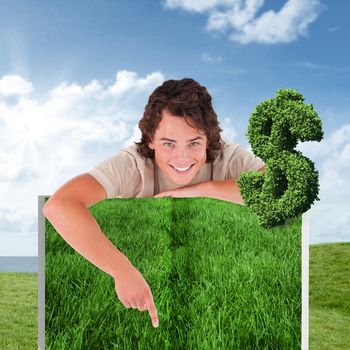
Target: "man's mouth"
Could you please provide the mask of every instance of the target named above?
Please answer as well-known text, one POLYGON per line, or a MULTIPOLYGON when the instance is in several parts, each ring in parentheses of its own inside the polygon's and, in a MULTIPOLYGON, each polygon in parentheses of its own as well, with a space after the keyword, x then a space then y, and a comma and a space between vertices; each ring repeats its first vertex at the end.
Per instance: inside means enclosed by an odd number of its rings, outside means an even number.
POLYGON ((172 165, 170 165, 177 173, 184 174, 190 172, 190 171, 194 165, 196 163, 192 163, 194 164, 191 164, 186 167, 176 167, 172 165))

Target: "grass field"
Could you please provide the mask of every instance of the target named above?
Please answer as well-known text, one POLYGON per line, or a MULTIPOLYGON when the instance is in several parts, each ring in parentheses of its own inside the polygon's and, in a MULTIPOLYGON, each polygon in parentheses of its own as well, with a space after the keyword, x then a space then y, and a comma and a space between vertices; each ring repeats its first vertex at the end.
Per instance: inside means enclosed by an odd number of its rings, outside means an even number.
POLYGON ((72 250, 46 220, 46 349, 229 349, 300 349, 301 333, 301 217, 291 220, 285 225, 268 230, 262 229, 248 208, 219 200, 200 198, 178 199, 163 198, 159 199, 114 199, 101 202, 89 208, 105 233, 143 275, 151 288, 159 317, 159 328, 153 328, 148 313, 125 308, 117 298, 112 278, 102 272, 72 250))
POLYGON ((350 349, 350 243, 340 243, 338 244, 326 244, 310 246, 310 266, 309 277, 310 281, 309 339, 310 350, 346 350, 350 349))
POLYGON ((38 279, 36 273, 0 272, 0 350, 32 350, 38 348, 37 321, 38 323, 37 294, 37 283, 38 279))

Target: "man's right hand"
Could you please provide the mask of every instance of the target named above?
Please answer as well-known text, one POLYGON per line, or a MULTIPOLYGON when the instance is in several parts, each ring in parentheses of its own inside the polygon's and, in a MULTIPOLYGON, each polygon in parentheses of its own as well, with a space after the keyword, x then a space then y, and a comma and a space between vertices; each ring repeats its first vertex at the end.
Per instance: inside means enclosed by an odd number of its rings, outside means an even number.
POLYGON ((158 327, 159 322, 156 309, 150 287, 149 286, 140 272, 130 263, 126 265, 118 271, 118 274, 114 277, 115 281, 115 289, 118 297, 122 304, 127 308, 136 308, 142 311, 148 310, 152 323, 155 328, 158 327))

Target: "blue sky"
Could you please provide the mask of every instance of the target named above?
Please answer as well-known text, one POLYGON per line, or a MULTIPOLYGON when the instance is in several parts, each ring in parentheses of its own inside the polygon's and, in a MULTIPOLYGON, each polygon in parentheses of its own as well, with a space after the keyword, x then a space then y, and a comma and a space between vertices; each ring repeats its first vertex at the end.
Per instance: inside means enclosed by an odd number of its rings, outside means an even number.
POLYGON ((349 93, 350 59, 346 44, 349 36, 348 11, 350 6, 340 2, 291 0, 287 1, 188 0, 136 1, 49 1, 14 1, 0 3, 0 191, 0 255, 37 255, 37 195, 51 194, 61 185, 72 177, 88 170, 97 163, 112 155, 138 137, 136 126, 150 93, 164 80, 191 77, 207 87, 227 138, 249 148, 246 134, 249 117, 255 106, 264 100, 273 97, 277 89, 286 87, 297 89, 304 94, 306 103, 312 103, 323 121, 325 137, 322 142, 305 143, 298 148, 314 162, 320 174, 320 200, 310 209, 310 238, 312 243, 350 241, 348 233, 350 204, 349 176, 350 160, 350 97, 349 93))

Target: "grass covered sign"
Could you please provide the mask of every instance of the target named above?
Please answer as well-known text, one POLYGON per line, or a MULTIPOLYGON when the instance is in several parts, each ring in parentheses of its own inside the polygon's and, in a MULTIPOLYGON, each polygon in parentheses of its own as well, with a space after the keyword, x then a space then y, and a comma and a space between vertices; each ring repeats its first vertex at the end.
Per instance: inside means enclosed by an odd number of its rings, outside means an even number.
POLYGON ((301 216, 293 218, 284 225, 267 230, 260 226, 258 220, 247 207, 209 198, 139 198, 133 199, 110 199, 100 202, 89 208, 102 230, 115 246, 122 251, 142 274, 151 288, 159 319, 159 327, 155 329, 152 325, 148 313, 125 308, 116 296, 113 279, 91 264, 72 249, 46 220, 45 246, 46 250, 45 283, 45 349, 251 349, 301 349, 301 216))
POLYGON ((303 95, 296 90, 286 89, 277 90, 275 98, 265 101, 258 105, 250 117, 248 131, 248 139, 255 155, 261 158, 266 163, 266 173, 254 172, 247 172, 240 175, 238 182, 240 193, 245 203, 258 217, 262 226, 267 228, 284 223, 288 219, 307 211, 318 197, 319 188, 318 175, 313 162, 295 149, 299 141, 321 141, 323 134, 321 120, 312 105, 305 104, 303 95))

